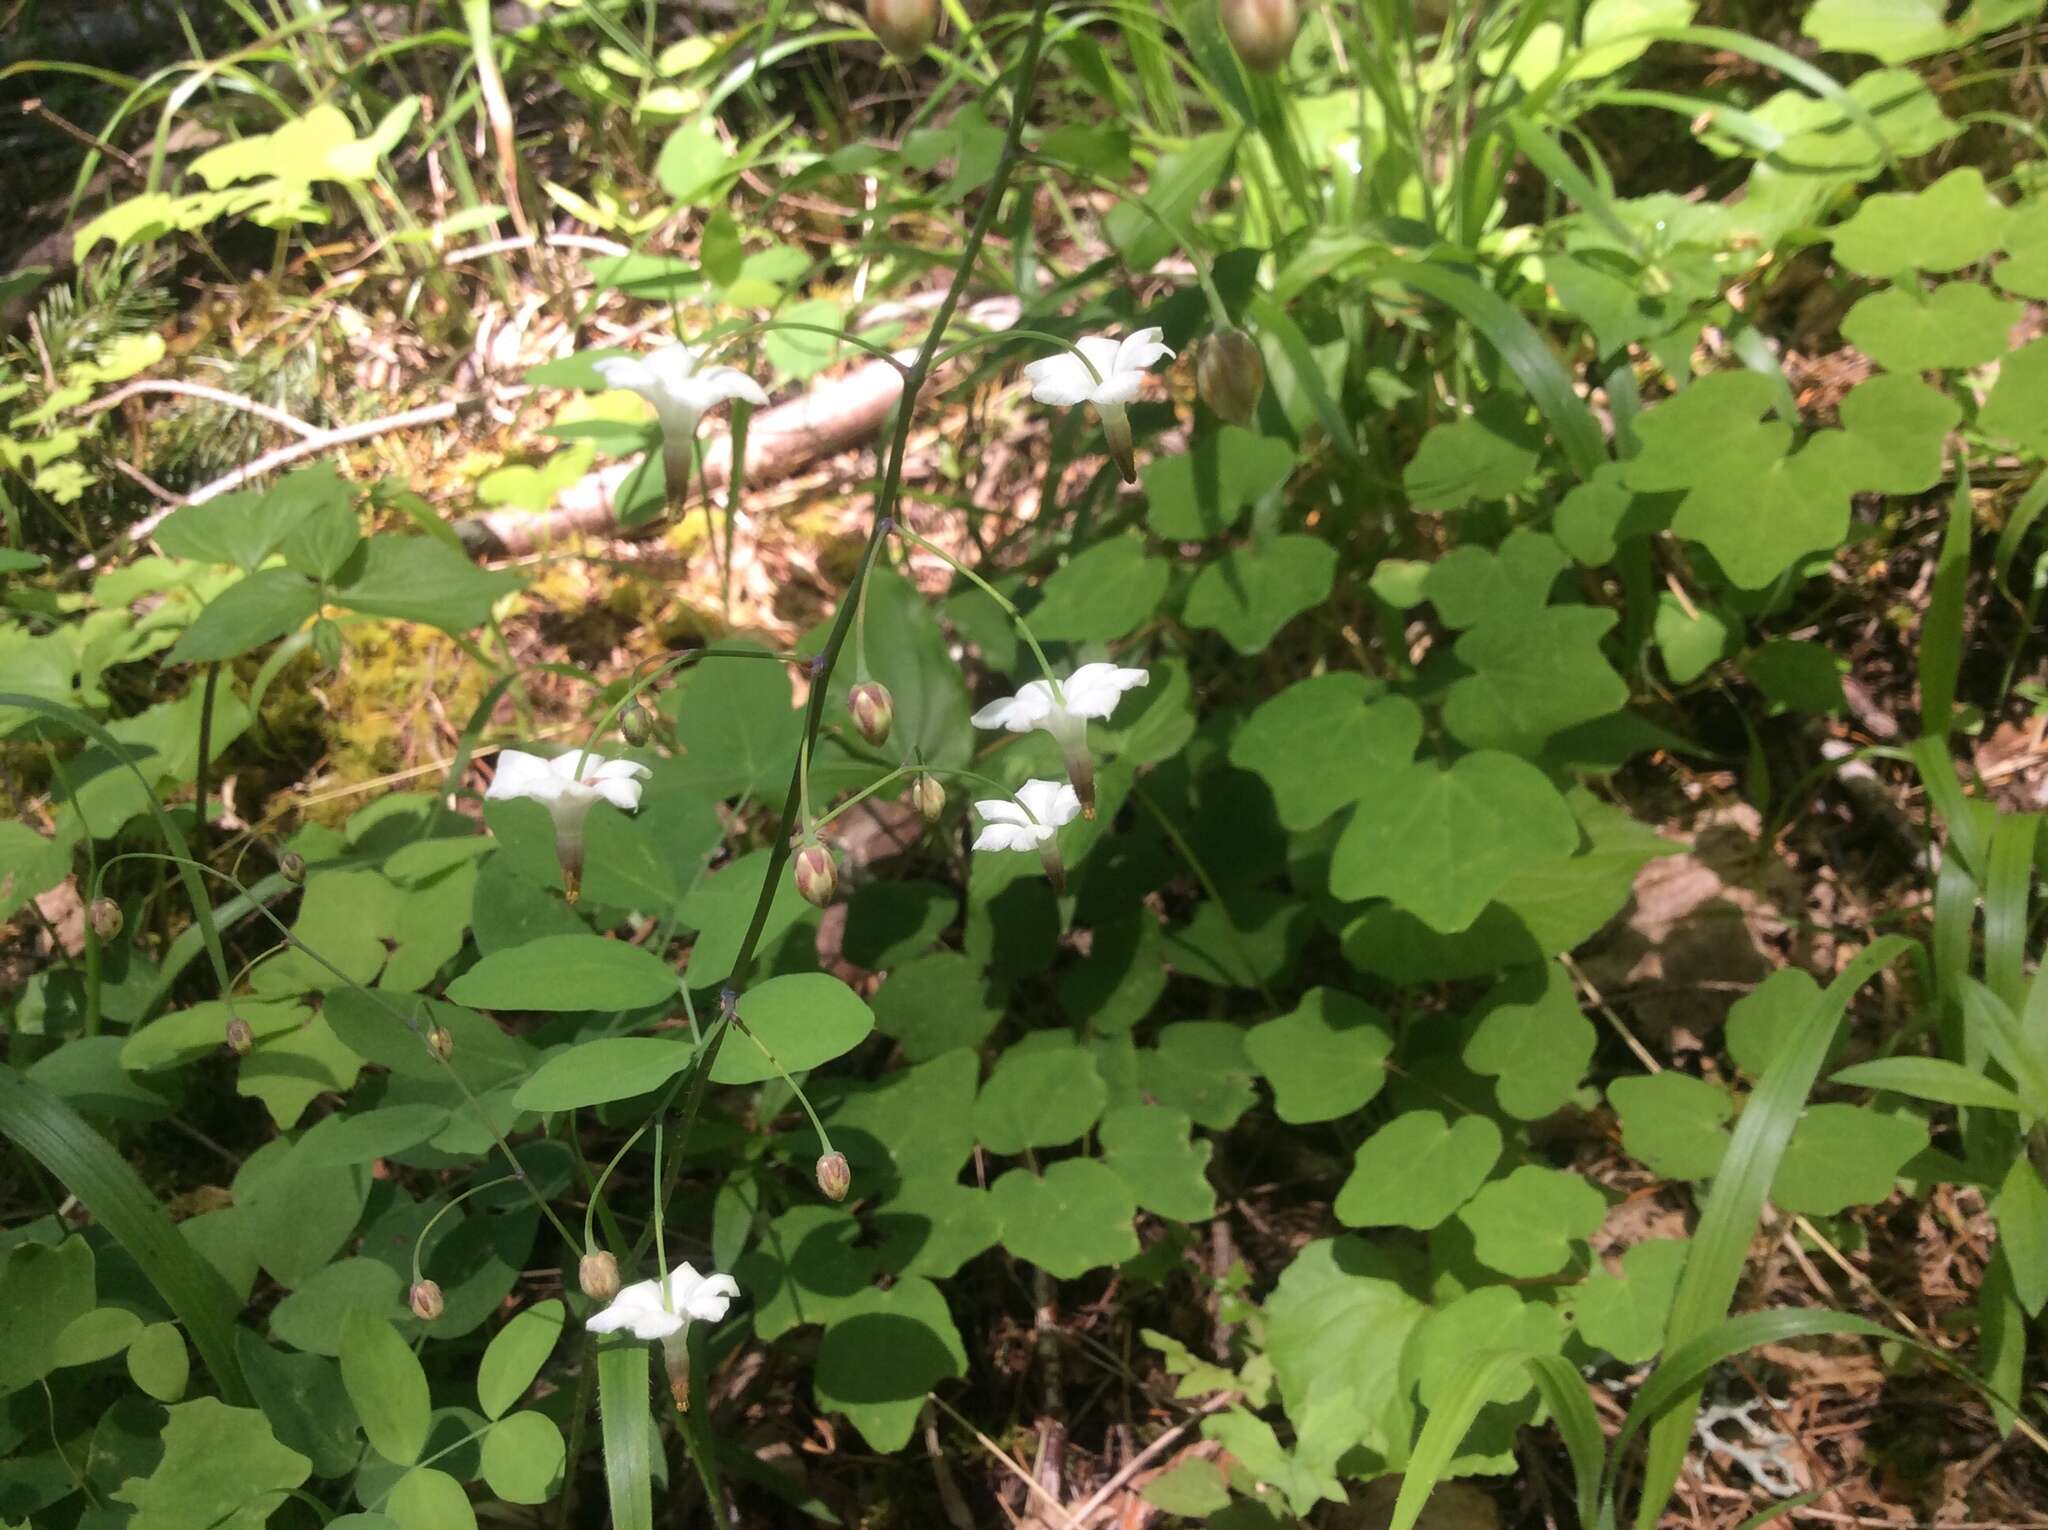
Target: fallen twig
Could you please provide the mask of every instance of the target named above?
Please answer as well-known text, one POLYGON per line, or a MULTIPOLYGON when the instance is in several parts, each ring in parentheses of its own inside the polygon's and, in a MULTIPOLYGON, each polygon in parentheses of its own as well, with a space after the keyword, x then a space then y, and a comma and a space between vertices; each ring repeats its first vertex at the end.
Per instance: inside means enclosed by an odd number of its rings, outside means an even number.
POLYGON ((114 407, 130 398, 148 394, 167 394, 201 399, 252 414, 289 430, 305 439, 316 439, 325 434, 322 429, 271 405, 207 385, 173 380, 145 380, 129 383, 100 398, 77 407, 78 414, 95 414, 114 407))

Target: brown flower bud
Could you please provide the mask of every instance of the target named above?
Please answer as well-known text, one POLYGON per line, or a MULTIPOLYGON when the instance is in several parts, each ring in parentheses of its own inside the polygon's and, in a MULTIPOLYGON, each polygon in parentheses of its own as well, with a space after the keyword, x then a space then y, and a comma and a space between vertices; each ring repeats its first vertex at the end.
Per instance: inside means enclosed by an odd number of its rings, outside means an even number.
POLYGON ((1265 369, 1258 345, 1242 329, 1230 328, 1216 332, 1201 344, 1197 360, 1197 379, 1200 398, 1221 418, 1240 427, 1249 425, 1256 412, 1263 390, 1265 369))
POLYGON ((439 1318, 444 1310, 443 1292, 438 1283, 430 1279, 422 1279, 411 1287, 408 1300, 412 1311, 422 1321, 431 1322, 439 1318))
POLYGON ((427 1044, 429 1049, 437 1059, 446 1062, 451 1057, 454 1047, 454 1038, 447 1028, 435 1025, 427 1035, 427 1044))
POLYGON ((927 775, 919 775, 914 782, 911 793, 913 804, 928 824, 938 824, 946 807, 947 796, 943 785, 934 777, 927 775))
POLYGON ((101 897, 93 900, 89 907, 90 924, 97 938, 102 941, 111 941, 119 935, 123 927, 123 917, 119 905, 111 898, 101 897))
POLYGON ((871 746, 879 748, 887 742, 893 723, 893 700, 886 687, 876 682, 862 682, 851 689, 848 700, 849 709, 858 731, 871 746))
POLYGON ((794 880, 801 896, 814 905, 823 908, 831 903, 836 893, 837 881, 836 867, 831 852, 822 845, 811 843, 800 847, 794 856, 793 869, 794 880))
POLYGON ((306 875, 307 867, 303 856, 296 851, 286 851, 279 857, 279 871, 288 881, 295 885, 303 883, 306 875))
POLYGON ((821 1156, 817 1161, 815 1170, 817 1183, 822 1193, 832 1202, 842 1202, 846 1197, 851 1187, 851 1174, 848 1162, 844 1155, 835 1151, 821 1156))
POLYGON ((225 1043, 238 1055, 247 1055, 253 1047, 253 1032, 246 1021, 237 1016, 230 1019, 225 1026, 225 1043))
POLYGON ((936 33, 938 22, 938 0, 867 0, 866 13, 869 25, 890 55, 902 61, 914 60, 922 54, 936 33))
POLYGON ((583 1256, 579 1263, 578 1274, 579 1285, 584 1294, 595 1301, 609 1303, 618 1293, 622 1285, 615 1257, 607 1251, 597 1250, 583 1256))
POLYGON ((1255 72, 1270 73, 1284 65, 1292 51, 1299 30, 1300 20, 1296 0, 1220 0, 1220 11, 1223 27, 1241 60, 1255 72))

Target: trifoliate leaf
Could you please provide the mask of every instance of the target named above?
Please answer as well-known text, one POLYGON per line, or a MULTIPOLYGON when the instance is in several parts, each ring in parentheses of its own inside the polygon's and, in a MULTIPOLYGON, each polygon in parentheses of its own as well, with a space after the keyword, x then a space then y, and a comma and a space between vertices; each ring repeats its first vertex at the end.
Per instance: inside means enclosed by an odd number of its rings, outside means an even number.
POLYGON ((1448 627, 1469 628, 1487 617, 1517 619, 1535 616, 1546 605, 1551 587, 1570 560, 1554 538, 1524 526, 1511 531, 1496 550, 1477 544, 1462 546, 1432 563, 1422 589, 1448 627))
POLYGON ((1534 1120, 1556 1110, 1577 1088, 1593 1055, 1598 1035, 1581 1011, 1574 984, 1562 965, 1553 961, 1538 969, 1508 974, 1489 996, 1488 1006, 1463 1050, 1464 1063, 1478 1073, 1496 1076, 1495 1093, 1503 1111, 1519 1119, 1534 1120))
POLYGON ((1191 1141, 1191 1120, 1183 1112, 1159 1105, 1138 1103, 1116 1106, 1102 1116, 1098 1133, 1105 1164, 1126 1183, 1141 1208, 1178 1222, 1201 1221, 1215 1214, 1215 1194, 1205 1174, 1214 1147, 1210 1141, 1191 1141))
POLYGON ((1831 1217, 1852 1205, 1875 1205, 1890 1197, 1897 1176, 1908 1160, 1928 1146, 1929 1134, 1924 1122, 1908 1114, 1886 1114, 1866 1106, 1825 1104, 1810 1106, 1800 1118, 1778 1167, 1771 1191, 1772 1200, 1785 1211, 1831 1217))
POLYGON ((1982 261, 2001 245, 2009 212, 1987 188, 1981 171, 1967 165, 1951 171, 1920 191, 1876 194, 1866 199, 1851 218, 1831 231, 1835 258, 1842 266, 1867 276, 1887 277, 1909 269, 1947 273, 1982 261))
POLYGON ((1475 1257, 1490 1268, 1515 1278, 1534 1278, 1562 1270, 1571 1258, 1572 1244, 1593 1234, 1605 1218, 1608 1203, 1597 1187, 1577 1174, 1526 1164, 1503 1179, 1485 1185, 1457 1214, 1473 1235, 1475 1257))
POLYGON ((1622 1254, 1622 1275, 1595 1272, 1570 1299, 1569 1313, 1583 1341, 1627 1365, 1641 1364, 1660 1350, 1677 1284, 1691 1246, 1686 1240, 1664 1239, 1639 1243, 1622 1254))
POLYGON ((1732 1101, 1726 1089, 1704 1080, 1668 1070, 1657 1074, 1619 1078, 1608 1086, 1607 1097, 1621 1118, 1623 1149, 1658 1174, 1678 1181, 1710 1178, 1718 1169, 1729 1139, 1724 1124, 1732 1115, 1732 1101))
POLYGON ((1384 1063, 1394 1044, 1389 1024, 1383 1013, 1348 993, 1321 987, 1309 990, 1293 1012, 1251 1028, 1245 1039, 1245 1052, 1274 1089, 1276 1112, 1284 1122, 1301 1123, 1335 1119, 1359 1109, 1377 1095, 1385 1080, 1384 1063))
POLYGON ((1022 1168, 1011 1170, 993 1183, 990 1194, 1003 1229, 1003 1245, 1015 1256, 1031 1261, 1059 1279, 1072 1279, 1099 1267, 1136 1257, 1140 1246, 1133 1227, 1138 1202, 1128 1182, 1098 1159, 1069 1159, 1048 1165, 1042 1177, 1022 1168))
POLYGON ((1464 1116, 1450 1123, 1438 1112, 1418 1109, 1396 1117, 1357 1149, 1353 1171, 1339 1192, 1334 1207, 1337 1218, 1350 1227, 1400 1226, 1421 1229, 1434 1228, 1475 1194, 1500 1156, 1502 1141, 1498 1128, 1484 1116, 1464 1116))
MULTIPOLYGON (((2012 327, 2023 315, 2025 305, 2001 299, 1977 282, 1951 281, 1923 293, 1914 283, 1887 287, 1862 297, 1841 322, 1842 336, 1874 360, 1897 373, 1976 367, 2004 355, 2012 327)), ((2003 273, 2012 263, 1997 268, 2003 273)))

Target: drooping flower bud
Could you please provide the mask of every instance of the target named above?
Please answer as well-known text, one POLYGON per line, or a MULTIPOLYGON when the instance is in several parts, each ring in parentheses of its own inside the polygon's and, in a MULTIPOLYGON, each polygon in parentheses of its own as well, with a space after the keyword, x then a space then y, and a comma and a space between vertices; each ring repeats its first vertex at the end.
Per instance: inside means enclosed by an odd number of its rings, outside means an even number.
POLYGON ((1245 65, 1256 72, 1269 73, 1279 69, 1290 56, 1299 31, 1300 19, 1296 0, 1219 0, 1222 24, 1234 48, 1245 65))
POLYGON ((246 1021, 237 1016, 228 1021, 225 1028, 225 1040, 230 1049, 238 1055, 247 1055, 253 1047, 253 1032, 246 1021))
POLYGON ((89 917, 92 929, 100 941, 111 941, 119 935, 123 927, 123 916, 119 906, 112 898, 101 897, 93 900, 89 907, 89 917))
POLYGON ((886 687, 876 682, 862 682, 851 689, 848 700, 849 710, 859 732, 871 746, 879 748, 887 742, 893 723, 893 700, 886 687))
POLYGON ((293 885, 303 884, 307 869, 304 857, 296 851, 286 851, 280 856, 278 864, 280 873, 293 885))
POLYGON ((454 1039, 451 1032, 444 1026, 434 1026, 427 1035, 427 1046, 436 1058, 443 1062, 448 1061, 454 1049, 454 1039))
POLYGON ((595 1301, 608 1303, 618 1294, 621 1284, 616 1260, 609 1251, 597 1250, 583 1256, 579 1263, 578 1274, 579 1285, 584 1294, 595 1301))
POLYGON ((412 1312, 423 1322, 432 1322, 439 1318, 444 1310, 443 1292, 439 1284, 430 1279, 422 1279, 411 1287, 408 1299, 412 1312))
POLYGON ((1256 343, 1242 329, 1230 328, 1218 331, 1201 344, 1197 361, 1197 379, 1200 398, 1221 418, 1240 427, 1248 426, 1254 416, 1263 392, 1265 370, 1262 356, 1256 343))
POLYGON ((625 708, 619 719, 621 733, 628 743, 637 747, 644 746, 650 742, 653 736, 653 721, 648 711, 636 701, 625 708))
POLYGON ((919 775, 914 781, 911 793, 913 804, 928 824, 936 825, 943 815, 947 799, 944 787, 936 778, 929 775, 919 775))
POLYGON ((793 869, 794 880, 801 896, 814 905, 823 908, 831 903, 836 893, 837 881, 836 867, 831 852, 822 845, 811 843, 800 847, 794 856, 793 869))
POLYGON ((842 1202, 846 1197, 851 1187, 851 1174, 848 1162, 844 1155, 835 1151, 821 1156, 816 1163, 816 1179, 821 1192, 832 1202, 842 1202))
POLYGON ((866 13, 869 25, 891 56, 902 61, 911 61, 922 54, 936 33, 938 22, 938 0, 867 0, 866 13))

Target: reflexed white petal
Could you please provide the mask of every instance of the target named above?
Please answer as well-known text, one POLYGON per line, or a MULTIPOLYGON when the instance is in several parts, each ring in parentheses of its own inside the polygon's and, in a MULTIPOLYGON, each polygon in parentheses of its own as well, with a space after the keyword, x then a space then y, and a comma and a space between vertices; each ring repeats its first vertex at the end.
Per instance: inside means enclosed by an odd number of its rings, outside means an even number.
POLYGON ((975 726, 985 728, 1003 728, 1013 732, 1024 732, 1044 724, 1055 708, 1050 684, 1042 679, 1026 683, 1014 696, 989 703, 974 713, 971 720, 975 726))
POLYGON ((1139 397, 1144 373, 1129 371, 1115 371, 1106 376, 1104 382, 1095 389, 1091 400, 1099 409, 1118 408, 1129 405, 1139 397))
POLYGON ((610 388, 629 390, 646 394, 659 386, 659 379, 651 367, 640 358, 629 356, 604 357, 593 364, 593 369, 610 388))
POLYGON ((503 800, 526 797, 551 802, 559 796, 563 782, 546 759, 521 750, 503 749, 497 754, 495 774, 484 796, 489 800, 503 800))
POLYGON ((1074 787, 1068 781, 1037 778, 1026 781, 1017 791, 1017 797, 1036 825, 1047 833, 1072 821, 1080 813, 1080 803, 1074 787))
POLYGON ((1030 827, 1032 821, 1020 803, 1010 798, 975 801, 973 805, 975 812, 989 823, 1030 827))
POLYGON ((1174 357, 1175 352, 1162 343, 1163 330, 1158 327, 1149 327, 1136 331, 1124 339, 1118 349, 1115 368, 1120 373, 1143 372, 1161 359, 1174 357))
POLYGON ((1097 383, 1080 360, 1071 354, 1063 352, 1025 365, 1023 372, 1032 385, 1032 398, 1039 403, 1052 406, 1072 406, 1088 401, 1092 396, 1097 383))
POLYGON ((637 812, 642 792, 642 785, 638 780, 613 778, 594 782, 588 788, 598 797, 625 812, 637 812))
POLYGON ((715 365, 700 372, 695 380, 698 385, 715 396, 716 401, 740 399, 758 406, 766 406, 769 401, 767 394, 755 380, 733 366, 715 365))
POLYGON ((1103 719, 1112 715, 1124 691, 1147 685, 1149 677, 1145 670, 1098 662, 1081 666, 1062 686, 1067 710, 1078 717, 1103 719))
POLYGON ((717 1322, 725 1318, 732 1300, 740 1294, 736 1281, 730 1275, 716 1274, 705 1277, 696 1277, 693 1287, 686 1294, 677 1288, 679 1278, 689 1267, 685 1264, 670 1279, 676 1307, 694 1321, 717 1322))
POLYGON ((1037 849, 1043 838, 1050 837, 1050 830, 1040 830, 1036 826, 1004 823, 989 823, 980 830, 972 845, 974 851, 1032 851, 1037 849))
POLYGON ((593 1332, 603 1333, 624 1330, 643 1340, 662 1339, 680 1331, 688 1320, 681 1312, 670 1312, 663 1307, 660 1286, 652 1280, 634 1283, 622 1289, 609 1305, 586 1320, 586 1327, 593 1332))
POLYGON ((1118 370, 1119 342, 1107 336, 1084 336, 1077 339, 1076 346, 1104 383, 1112 378, 1118 370))
POLYGON ((593 755, 589 766, 581 773, 586 782, 626 779, 639 779, 648 777, 651 773, 649 767, 635 761, 624 759, 607 759, 593 755))
POLYGON ((679 394, 689 383, 696 374, 700 353, 692 346, 677 343, 664 346, 646 354, 644 360, 657 389, 674 395, 679 394))

